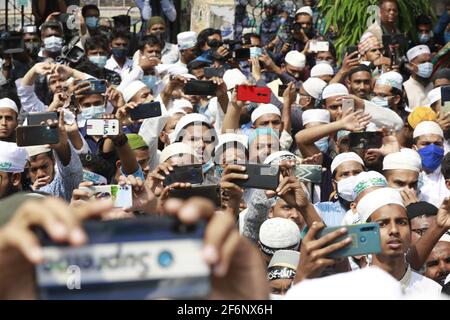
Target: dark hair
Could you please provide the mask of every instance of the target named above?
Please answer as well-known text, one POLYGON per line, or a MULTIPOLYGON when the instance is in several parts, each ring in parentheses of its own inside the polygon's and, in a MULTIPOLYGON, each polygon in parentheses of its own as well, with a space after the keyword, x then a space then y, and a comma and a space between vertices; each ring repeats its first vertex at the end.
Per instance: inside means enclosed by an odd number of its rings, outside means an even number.
POLYGON ((203 61, 197 61, 193 60, 195 61, 190 62, 187 66, 189 73, 192 73, 193 70, 200 69, 202 68, 209 67, 209 64, 203 61))
POLYGON ((251 43, 251 38, 254 38, 261 39, 260 35, 259 35, 256 33, 247 33, 243 35, 243 37, 246 43, 251 43))
POLYGON ((416 26, 421 25, 432 25, 432 21, 430 17, 426 15, 422 14, 416 18, 416 26))
POLYGON ((379 0, 378 5, 380 7, 385 3, 389 2, 394 3, 395 3, 398 9, 398 4, 397 0, 379 0))
POLYGON ((368 72, 371 76, 372 72, 371 69, 367 65, 361 64, 356 67, 350 70, 347 77, 349 78, 350 80, 353 75, 354 74, 360 72, 368 72))
POLYGON ((97 36, 88 37, 85 42, 84 46, 85 50, 86 53, 91 50, 95 50, 99 48, 101 48, 107 51, 109 50, 109 42, 107 38, 105 36, 101 35, 95 35, 97 36))
POLYGON ((80 155, 80 159, 83 166, 84 167, 93 172, 99 174, 103 176, 107 179, 109 183, 114 176, 116 172, 116 168, 114 164, 106 159, 98 155, 89 153, 80 155))
POLYGON ((139 50, 143 51, 146 45, 151 46, 159 46, 162 50, 162 44, 160 40, 156 37, 153 35, 146 35, 140 40, 139 45, 139 50))
POLYGON ((443 159, 441 163, 441 172, 445 179, 450 179, 450 153, 447 153, 443 159))
POLYGON ((61 35, 64 35, 63 27, 61 23, 57 21, 51 20, 50 21, 44 22, 41 26, 40 32, 43 33, 45 29, 56 29, 61 32, 61 35))
POLYGON ((100 15, 100 11, 99 9, 96 5, 92 4, 88 4, 88 5, 83 6, 82 11, 82 16, 85 17, 86 17, 87 11, 93 9, 91 10, 96 10, 100 15))
POLYGON ((112 33, 110 39, 111 41, 117 39, 122 38, 120 39, 125 39, 129 41, 131 41, 131 34, 125 30, 121 29, 117 30, 115 28, 112 33))
POLYGON ((204 46, 207 42, 209 37, 215 34, 217 34, 221 36, 221 31, 217 29, 212 28, 208 28, 203 30, 198 34, 197 40, 197 44, 198 48, 200 48, 204 46))
POLYGON ((442 68, 437 71, 432 78, 432 82, 434 82, 438 79, 446 79, 450 80, 450 68, 442 68))

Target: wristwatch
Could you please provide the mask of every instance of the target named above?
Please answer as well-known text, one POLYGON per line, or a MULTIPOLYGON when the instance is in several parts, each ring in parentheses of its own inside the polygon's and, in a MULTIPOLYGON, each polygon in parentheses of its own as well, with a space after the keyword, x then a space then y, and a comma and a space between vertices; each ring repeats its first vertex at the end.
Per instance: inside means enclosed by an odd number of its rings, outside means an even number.
POLYGON ((115 147, 121 147, 125 145, 128 141, 128 137, 123 133, 120 134, 112 139, 113 143, 115 147))

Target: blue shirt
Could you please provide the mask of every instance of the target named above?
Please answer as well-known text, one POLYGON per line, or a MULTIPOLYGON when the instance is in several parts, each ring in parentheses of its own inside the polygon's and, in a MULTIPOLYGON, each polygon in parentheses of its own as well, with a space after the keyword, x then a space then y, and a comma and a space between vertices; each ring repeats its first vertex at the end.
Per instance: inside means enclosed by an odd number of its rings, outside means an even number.
POLYGON ((335 202, 321 202, 314 205, 317 210, 319 215, 328 227, 340 226, 342 225, 342 221, 347 211, 340 203, 339 201, 335 202))

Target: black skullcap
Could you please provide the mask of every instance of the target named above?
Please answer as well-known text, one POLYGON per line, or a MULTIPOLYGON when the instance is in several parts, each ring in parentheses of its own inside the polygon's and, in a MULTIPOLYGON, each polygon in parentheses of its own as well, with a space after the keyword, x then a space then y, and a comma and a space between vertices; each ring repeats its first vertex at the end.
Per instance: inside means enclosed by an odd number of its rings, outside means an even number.
POLYGON ((411 220, 416 217, 424 215, 429 216, 433 216, 437 215, 438 209, 437 207, 427 202, 423 201, 418 201, 420 202, 410 204, 406 207, 409 220, 411 220))
POLYGON ((449 79, 450 81, 450 68, 441 68, 443 69, 439 69, 434 75, 432 79, 432 83, 433 82, 438 79, 449 79))

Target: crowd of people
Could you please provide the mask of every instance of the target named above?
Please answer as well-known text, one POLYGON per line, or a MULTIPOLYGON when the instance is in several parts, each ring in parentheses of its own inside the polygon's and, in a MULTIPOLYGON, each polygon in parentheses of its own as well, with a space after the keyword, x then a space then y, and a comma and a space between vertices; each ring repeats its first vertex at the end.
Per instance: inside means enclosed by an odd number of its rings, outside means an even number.
POLYGON ((36 298, 33 267, 44 260, 42 247, 32 227, 41 226, 54 241, 78 247, 88 241, 82 222, 89 220, 141 219, 150 215, 177 216, 184 224, 206 219, 203 255, 211 270, 211 298, 228 299, 401 298, 440 299, 450 293, 450 108, 446 88, 450 87, 450 71, 445 63, 436 64, 436 59, 447 53, 450 5, 435 26, 431 17, 417 16, 416 40, 404 35, 412 30, 398 30, 399 7, 396 0, 380 0, 380 19, 367 29, 358 41, 338 58, 331 33, 320 35, 321 13, 311 0, 294 12, 287 12, 272 1, 264 1, 264 18, 256 32, 244 33, 239 41, 225 41, 220 30, 208 28, 198 33, 190 31, 179 32, 176 45, 165 38, 166 19, 152 15, 141 35, 130 34, 129 29, 102 22, 100 9, 94 5, 83 6, 80 33, 72 35, 53 12, 40 26, 25 26, 20 35, 25 43, 22 52, 3 54, 1 62, 4 82, 0 93, 0 298, 36 298), (176 167, 201 165, 204 186, 220 186, 220 206, 201 196, 184 199, 173 197, 173 190, 187 192, 196 186, 186 181, 164 184, 176 167), (379 250, 367 255, 331 258, 333 253, 352 245, 353 238, 346 236, 349 227, 370 222, 379 224, 379 250), (40 124, 58 129, 58 143, 18 147, 20 129, 27 126, 31 114, 57 111, 57 117, 40 124), (132 206, 116 209, 110 201, 93 198, 84 187, 99 185, 129 185, 133 191, 132 206), (244 186, 249 177, 248 165, 269 165, 280 170, 278 185, 271 190, 244 186), (118 120, 120 125, 117 135, 88 135, 90 119, 118 120), (270 88, 270 102, 245 101, 237 93, 239 86, 270 88), (148 102, 159 102, 161 115, 134 121, 131 111, 148 102), (216 91, 208 96, 184 92, 187 86, 195 80, 207 81, 216 91), (320 182, 314 183, 299 176, 297 168, 307 165, 319 167, 320 182), (90 93, 92 80, 106 80, 106 91, 90 93), (384 39, 400 34, 405 41, 386 45, 384 39), (238 59, 235 52, 249 48, 250 57, 238 59), (318 235, 328 227, 337 227, 322 237, 318 235))

